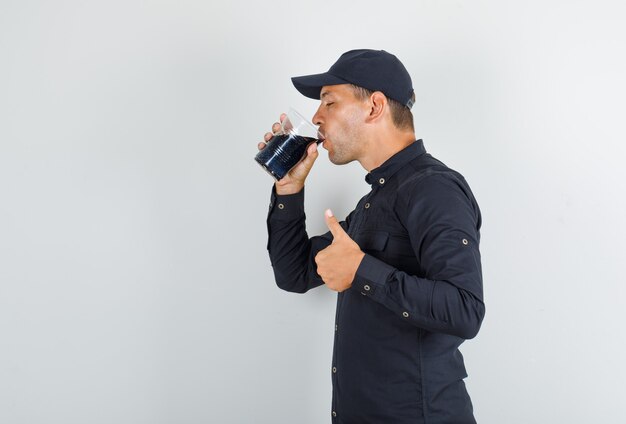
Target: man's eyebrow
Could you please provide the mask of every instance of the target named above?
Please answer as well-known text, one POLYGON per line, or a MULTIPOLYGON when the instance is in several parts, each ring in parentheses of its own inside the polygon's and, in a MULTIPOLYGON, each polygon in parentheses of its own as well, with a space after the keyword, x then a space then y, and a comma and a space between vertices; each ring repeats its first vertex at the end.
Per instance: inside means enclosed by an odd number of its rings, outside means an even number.
POLYGON ((332 94, 328 91, 325 91, 321 93, 321 97, 320 97, 321 99, 325 97, 327 95, 332 94))

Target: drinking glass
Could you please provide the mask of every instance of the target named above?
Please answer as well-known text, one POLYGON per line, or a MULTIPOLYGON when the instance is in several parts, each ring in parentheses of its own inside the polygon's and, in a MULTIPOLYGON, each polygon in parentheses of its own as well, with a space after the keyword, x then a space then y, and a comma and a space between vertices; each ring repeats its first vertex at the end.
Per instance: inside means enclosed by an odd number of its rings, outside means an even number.
POLYGON ((285 119, 281 122, 281 129, 267 142, 266 146, 257 153, 255 159, 274 179, 279 180, 283 178, 304 156, 308 146, 312 143, 319 143, 323 140, 323 136, 316 127, 299 113, 292 108, 290 108, 285 119))

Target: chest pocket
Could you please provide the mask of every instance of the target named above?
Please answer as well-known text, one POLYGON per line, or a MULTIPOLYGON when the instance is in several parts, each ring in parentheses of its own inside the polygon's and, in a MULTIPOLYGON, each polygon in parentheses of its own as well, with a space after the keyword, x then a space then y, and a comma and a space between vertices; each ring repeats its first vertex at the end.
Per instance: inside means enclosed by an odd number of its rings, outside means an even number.
POLYGON ((373 230, 369 230, 358 234, 354 239, 363 251, 403 271, 416 275, 420 275, 420 270, 419 263, 414 253, 408 238, 391 234, 385 231, 373 230))
POLYGON ((384 231, 376 230, 368 230, 356 235, 354 239, 363 251, 367 250, 380 252, 384 251, 392 255, 413 256, 413 251, 409 239, 405 237, 394 235, 384 231))
POLYGON ((354 239, 355 241, 363 251, 367 253, 372 252, 380 252, 384 251, 387 245, 389 237, 389 233, 382 231, 368 231, 357 234, 354 239))

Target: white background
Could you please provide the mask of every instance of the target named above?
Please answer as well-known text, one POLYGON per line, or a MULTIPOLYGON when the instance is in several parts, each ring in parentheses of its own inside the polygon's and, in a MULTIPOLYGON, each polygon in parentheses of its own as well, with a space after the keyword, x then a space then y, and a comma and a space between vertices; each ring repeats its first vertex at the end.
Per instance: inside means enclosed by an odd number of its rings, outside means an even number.
MULTIPOLYGON (((0 423, 329 423, 332 379, 330 375, 335 295, 322 287, 303 296, 281 292, 275 285, 266 250, 266 214, 272 180, 253 161, 257 143, 282 111, 292 106, 311 117, 318 103, 300 96, 288 78, 327 70, 343 51, 358 48, 386 49, 399 57, 412 75, 417 97, 414 111, 417 133, 431 153, 466 176, 483 211, 482 248, 487 315, 478 337, 462 345, 470 378, 466 380, 480 423, 623 423, 626 368, 624 357, 626 226, 624 123, 626 91, 626 8, 621 1, 299 1, 14 1, 0 0, 0 423)), ((342 218, 368 190, 360 165, 331 166, 324 151, 309 179, 306 204, 310 234, 324 232, 323 211, 329 206, 342 218)))

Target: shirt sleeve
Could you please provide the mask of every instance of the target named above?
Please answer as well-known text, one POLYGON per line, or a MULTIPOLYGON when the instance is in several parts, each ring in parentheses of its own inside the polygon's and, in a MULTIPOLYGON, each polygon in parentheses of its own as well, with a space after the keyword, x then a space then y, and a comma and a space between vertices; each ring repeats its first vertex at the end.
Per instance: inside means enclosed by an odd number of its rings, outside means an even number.
MULTIPOLYGON (((277 195, 273 187, 267 221, 268 233, 268 242, 267 246, 277 285, 282 289, 291 292, 304 293, 325 283, 317 273, 317 267, 314 259, 318 252, 330 245, 332 241, 332 234, 328 232, 322 235, 309 238, 305 228, 304 195, 304 190, 292 195, 277 195)), ((341 222, 342 227, 347 228, 346 222, 341 222)))
POLYGON ((432 176, 415 183, 405 196, 399 196, 397 208, 399 216, 408 231, 413 252, 419 262, 420 276, 412 275, 397 269, 367 253, 357 270, 352 288, 380 303, 408 322, 427 331, 446 333, 466 339, 474 338, 480 327, 485 311, 483 300, 481 263, 479 248, 481 218, 478 207, 467 185, 450 177, 432 176))

